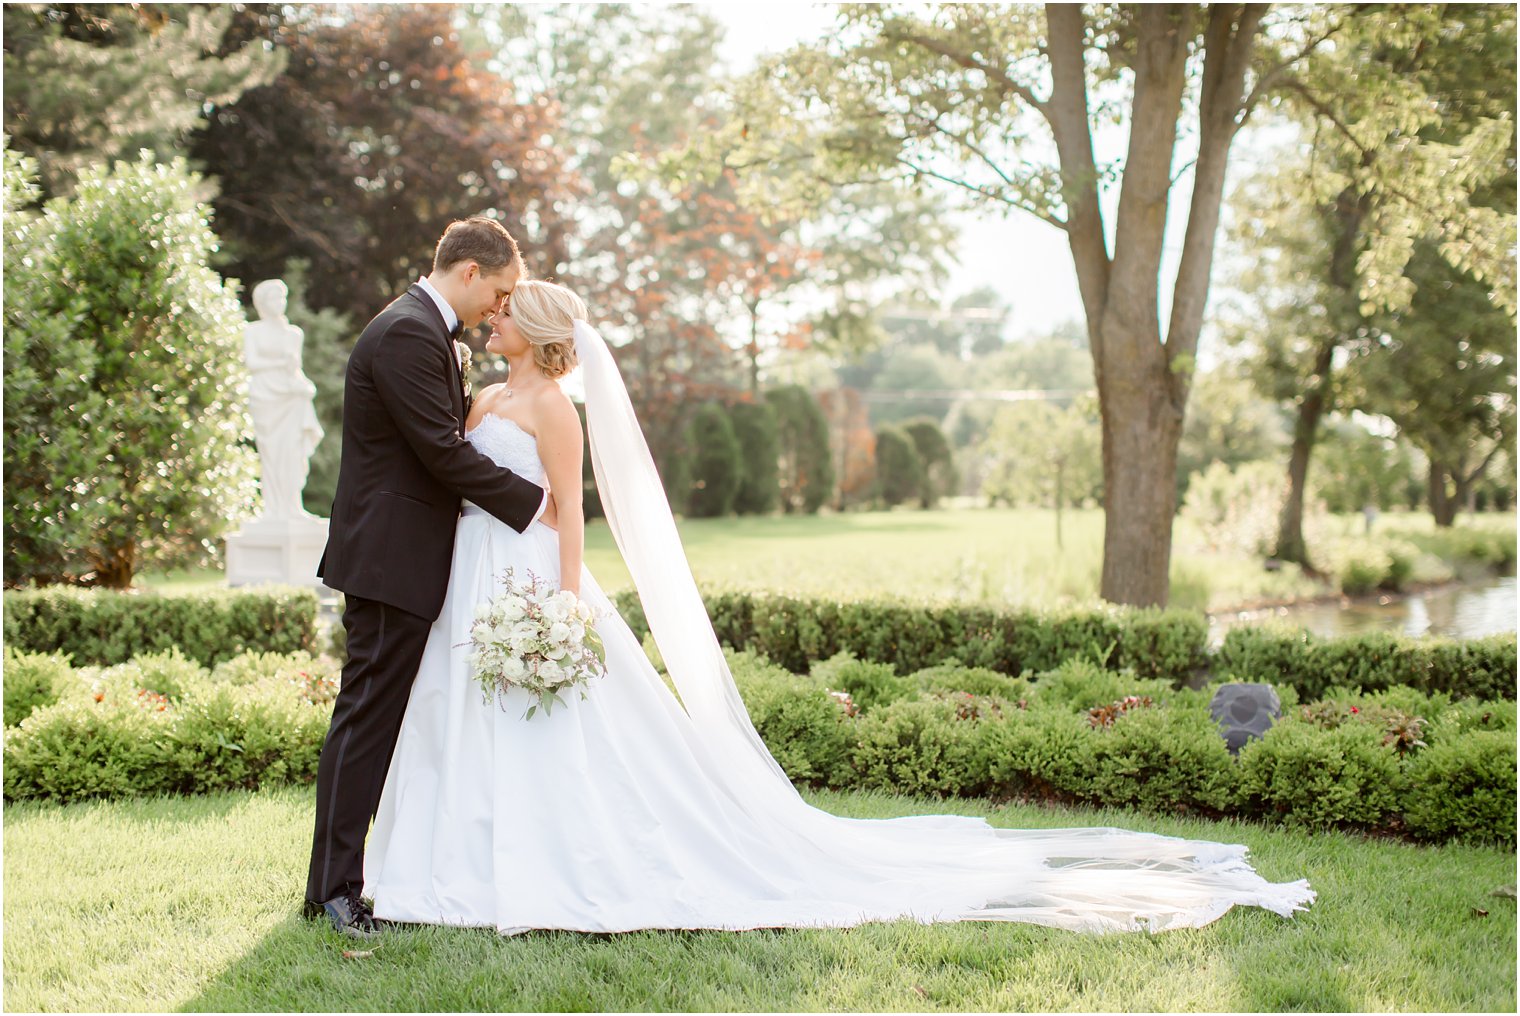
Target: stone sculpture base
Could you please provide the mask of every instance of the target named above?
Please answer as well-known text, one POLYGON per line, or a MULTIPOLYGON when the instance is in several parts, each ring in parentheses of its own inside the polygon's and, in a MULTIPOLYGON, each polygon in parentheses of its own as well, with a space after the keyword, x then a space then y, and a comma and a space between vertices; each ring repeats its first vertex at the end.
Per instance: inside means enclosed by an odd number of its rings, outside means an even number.
POLYGON ((315 573, 327 541, 329 519, 309 516, 289 519, 273 520, 261 518, 245 523, 241 530, 228 537, 226 543, 226 575, 229 586, 275 583, 323 588, 323 584, 315 573))

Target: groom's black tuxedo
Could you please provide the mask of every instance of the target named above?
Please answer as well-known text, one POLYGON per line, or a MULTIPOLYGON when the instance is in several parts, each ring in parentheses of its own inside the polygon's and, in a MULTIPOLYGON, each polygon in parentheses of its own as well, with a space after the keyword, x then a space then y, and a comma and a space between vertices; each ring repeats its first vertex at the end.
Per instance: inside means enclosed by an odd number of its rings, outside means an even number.
POLYGON ((436 304, 415 284, 369 323, 354 347, 346 371, 340 472, 330 520, 329 539, 318 573, 331 588, 391 605, 431 620, 439 614, 445 594, 462 495, 519 531, 526 530, 544 499, 543 487, 498 466, 462 438, 466 410, 456 353, 436 304))
POLYGON ((531 524, 546 495, 542 487, 499 466, 463 439, 466 406, 455 349, 438 306, 422 288, 415 285, 368 323, 355 346, 346 370, 340 474, 330 520, 329 539, 318 573, 328 586, 346 593, 343 621, 347 636, 347 658, 317 776, 317 810, 307 900, 315 905, 360 890, 364 837, 376 810, 408 697, 432 625, 445 598, 462 495, 521 532, 531 524))

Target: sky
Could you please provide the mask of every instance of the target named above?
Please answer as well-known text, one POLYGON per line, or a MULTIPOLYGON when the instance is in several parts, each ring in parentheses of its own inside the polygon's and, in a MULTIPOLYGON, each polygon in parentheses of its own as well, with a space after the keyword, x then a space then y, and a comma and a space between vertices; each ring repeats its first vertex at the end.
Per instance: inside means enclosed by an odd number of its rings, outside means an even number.
MULTIPOLYGON (((1042 333, 1060 323, 1084 318, 1075 273, 1063 232, 1020 211, 1004 216, 990 211, 982 214, 953 216, 960 229, 959 271, 953 274, 944 293, 948 300, 984 285, 993 287, 1013 309, 1008 328, 1008 337, 1042 333)), ((761 53, 781 51, 796 42, 821 36, 834 24, 831 5, 788 2, 748 2, 701 4, 728 29, 720 51, 737 71, 751 67, 761 53)))

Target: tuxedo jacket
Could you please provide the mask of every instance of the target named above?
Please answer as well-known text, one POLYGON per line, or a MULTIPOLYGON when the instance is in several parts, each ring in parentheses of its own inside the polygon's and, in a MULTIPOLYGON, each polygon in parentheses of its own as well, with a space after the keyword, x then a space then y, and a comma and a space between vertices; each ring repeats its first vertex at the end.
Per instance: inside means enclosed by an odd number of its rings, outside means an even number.
POLYGON ((437 305, 415 284, 367 324, 352 351, 346 368, 340 467, 327 544, 317 573, 329 587, 434 620, 441 611, 449 576, 456 526, 463 496, 520 532, 531 524, 544 500, 544 487, 497 465, 463 439, 466 406, 456 351, 437 305))

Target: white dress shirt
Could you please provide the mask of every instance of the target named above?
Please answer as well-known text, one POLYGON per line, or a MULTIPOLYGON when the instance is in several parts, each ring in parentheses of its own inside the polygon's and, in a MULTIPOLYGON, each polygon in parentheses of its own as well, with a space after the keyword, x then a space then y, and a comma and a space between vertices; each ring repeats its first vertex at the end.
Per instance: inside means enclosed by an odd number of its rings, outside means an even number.
MULTIPOLYGON (((450 333, 460 319, 446 299, 433 286, 425 276, 418 279, 418 285, 436 304, 450 333)), ((538 510, 533 517, 531 524, 539 520, 548 507, 549 493, 546 489, 544 497, 538 510)))
POLYGON ((459 317, 445 298, 433 286, 425 275, 419 279, 418 285, 434 302, 442 315, 448 332, 452 334, 454 327, 459 321, 459 317))

